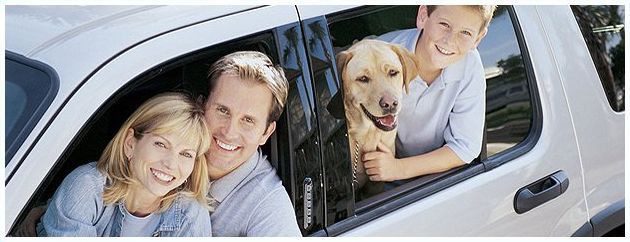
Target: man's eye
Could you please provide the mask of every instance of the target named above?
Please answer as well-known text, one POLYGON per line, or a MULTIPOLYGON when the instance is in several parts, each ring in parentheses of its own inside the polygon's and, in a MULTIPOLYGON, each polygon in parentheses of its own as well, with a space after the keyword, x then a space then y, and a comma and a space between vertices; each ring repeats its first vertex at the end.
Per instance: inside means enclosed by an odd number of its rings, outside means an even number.
POLYGON ((253 119, 248 117, 244 118, 244 121, 249 124, 254 124, 255 123, 253 119))
POLYGON ((445 22, 440 22, 439 24, 443 27, 447 28, 451 26, 447 23, 445 22))
POLYGON ((227 109, 223 107, 218 107, 217 110, 218 111, 223 114, 227 114, 229 113, 227 109))
POLYGON ((388 74, 389 74, 390 77, 394 77, 398 75, 399 73, 399 71, 395 70, 390 70, 388 74))
POLYGON ((162 148, 166 148, 166 145, 163 143, 159 141, 155 141, 157 142, 154 142, 154 146, 155 145, 162 148))

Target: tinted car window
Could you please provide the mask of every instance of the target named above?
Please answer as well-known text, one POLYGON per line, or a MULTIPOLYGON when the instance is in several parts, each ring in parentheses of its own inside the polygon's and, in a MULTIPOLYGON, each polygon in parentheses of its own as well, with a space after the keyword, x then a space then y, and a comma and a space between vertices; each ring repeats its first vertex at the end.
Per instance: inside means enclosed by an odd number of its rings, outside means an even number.
POLYGON ((499 6, 488 29, 488 33, 477 48, 479 52, 484 66, 486 78, 486 148, 488 157, 510 148, 524 140, 528 135, 532 120, 532 108, 529 87, 523 60, 523 56, 520 49, 515 31, 515 27, 506 6, 499 6))
POLYGON ((624 65, 625 54, 624 49, 625 36, 624 19, 625 10, 623 5, 591 5, 577 6, 573 5, 571 7, 588 48, 593 61, 597 70, 599 77, 612 109, 616 111, 623 111, 625 102, 624 65))
POLYGON ((322 184, 322 175, 320 141, 319 135, 320 125, 317 117, 315 96, 310 75, 308 75, 308 62, 304 45, 302 30, 298 24, 291 24, 273 29, 277 39, 279 63, 283 68, 289 84, 289 91, 284 114, 277 123, 278 149, 281 176, 285 185, 293 188, 288 192, 292 196, 299 227, 304 235, 321 230, 323 226, 324 217, 323 212, 324 206, 322 184), (290 167, 290 178, 282 171, 290 167))
POLYGON ((58 81, 54 72, 49 67, 37 62, 9 52, 6 52, 5 66, 6 70, 5 83, 5 140, 6 144, 5 157, 5 167, 39 119, 54 97, 58 89, 58 81))
MULTIPOLYGON (((488 157, 509 150, 525 140, 530 135, 533 117, 532 99, 530 91, 531 87, 527 74, 520 45, 517 36, 517 27, 508 6, 499 6, 489 27, 488 34, 478 47, 486 75, 486 117, 484 145, 481 153, 476 162, 483 161, 488 157)), ((418 6, 367 6, 332 15, 328 18, 330 35, 333 47, 336 52, 346 49, 352 45, 354 41, 381 35, 395 30, 415 28, 418 6)), ((431 175, 419 178, 426 181, 448 175, 444 173, 435 176, 431 175)), ((398 186, 410 181, 400 181, 388 185, 398 186)), ((360 211, 365 203, 361 202, 356 205, 360 211)), ((363 200, 358 196, 357 201, 363 200)))

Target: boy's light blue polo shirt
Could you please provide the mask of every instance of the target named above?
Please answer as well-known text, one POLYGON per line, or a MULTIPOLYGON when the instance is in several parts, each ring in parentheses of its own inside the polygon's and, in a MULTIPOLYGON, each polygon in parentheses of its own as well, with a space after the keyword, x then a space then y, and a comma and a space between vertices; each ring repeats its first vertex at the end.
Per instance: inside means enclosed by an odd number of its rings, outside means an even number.
MULTIPOLYGON (((398 125, 396 143, 396 157, 407 157, 419 155, 432 151, 445 145, 452 149, 464 162, 469 163, 478 156, 481 150, 485 112, 485 94, 486 86, 484 70, 478 51, 475 49, 470 51, 463 59, 446 67, 433 83, 429 86, 419 76, 410 83, 408 95, 403 92, 402 108, 398 118, 398 125)), ((377 38, 381 40, 402 45, 413 53, 420 33, 419 29, 409 29, 387 33, 377 38)))

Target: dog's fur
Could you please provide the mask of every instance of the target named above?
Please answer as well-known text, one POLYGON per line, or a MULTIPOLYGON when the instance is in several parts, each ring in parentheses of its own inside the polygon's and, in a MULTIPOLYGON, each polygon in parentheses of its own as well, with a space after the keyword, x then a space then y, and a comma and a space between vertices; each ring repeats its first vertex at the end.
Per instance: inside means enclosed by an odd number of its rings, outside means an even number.
MULTIPOLYGON (((355 140, 359 143, 357 174, 358 184, 355 184, 355 190, 359 190, 369 182, 372 187, 382 187, 382 183, 376 184, 370 182, 365 172, 362 159, 364 153, 376 150, 378 142, 383 142, 391 151, 395 153, 395 143, 397 119, 396 115, 400 112, 403 88, 407 93, 409 82, 418 75, 418 64, 413 54, 401 46, 378 40, 362 40, 351 46, 348 50, 338 53, 336 59, 343 83, 343 100, 348 130, 349 145, 352 164, 355 159, 355 140)), ((378 192, 371 188, 373 194, 378 192)))

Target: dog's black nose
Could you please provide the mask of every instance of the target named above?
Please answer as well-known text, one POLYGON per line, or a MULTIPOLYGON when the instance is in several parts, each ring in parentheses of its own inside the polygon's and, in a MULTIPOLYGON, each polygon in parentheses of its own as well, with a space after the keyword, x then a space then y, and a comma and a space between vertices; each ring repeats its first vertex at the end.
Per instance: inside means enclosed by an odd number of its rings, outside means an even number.
POLYGON ((380 99, 379 103, 380 107, 384 109, 385 110, 395 110, 397 107, 398 103, 397 99, 389 95, 385 95, 380 99))

